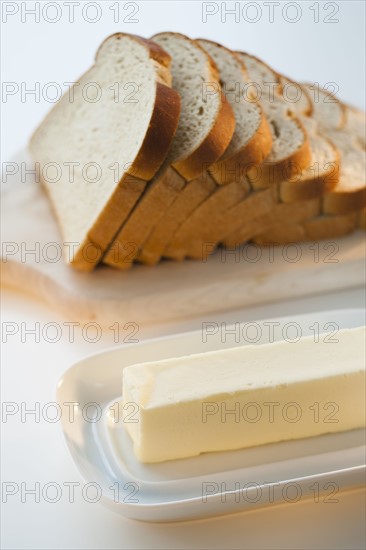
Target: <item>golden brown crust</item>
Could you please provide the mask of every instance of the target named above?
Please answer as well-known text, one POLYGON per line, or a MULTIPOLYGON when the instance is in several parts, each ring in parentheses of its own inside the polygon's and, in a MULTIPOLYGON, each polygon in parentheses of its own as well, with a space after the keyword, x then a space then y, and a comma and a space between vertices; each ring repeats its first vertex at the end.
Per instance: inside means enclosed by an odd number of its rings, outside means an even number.
POLYGON ((366 230, 366 208, 364 208, 359 212, 358 217, 357 224, 360 229, 366 230))
POLYGON ((103 262, 111 266, 121 269, 126 269, 131 267, 132 263, 138 256, 142 246, 149 235, 151 231, 151 227, 156 225, 184 187, 186 181, 169 165, 159 177, 151 182, 148 188, 138 206, 132 213, 128 219, 127 223, 121 229, 103 258, 103 262))
POLYGON ((363 209, 366 205, 366 187, 351 191, 336 191, 325 194, 323 200, 323 210, 324 214, 336 215, 339 214, 346 214, 363 209))
MULTIPOLYGON (((280 200, 287 203, 307 200, 321 196, 335 188, 339 180, 340 164, 340 156, 338 151, 331 141, 327 140, 334 152, 334 161, 326 164, 328 165, 328 169, 321 174, 312 178, 311 174, 306 178, 294 182, 288 181, 284 181, 279 184, 279 192, 280 200)), ((325 167, 321 167, 323 170, 325 167)))
POLYGON ((133 175, 147 181, 152 179, 162 164, 173 139, 178 125, 180 110, 180 98, 178 93, 174 90, 158 82, 157 84, 155 104, 147 133, 139 152, 135 160, 128 171, 133 175))
MULTIPOLYGON (((226 237, 223 242, 227 247, 231 248, 239 245, 251 239, 258 244, 262 244, 265 239, 268 242, 268 240, 272 234, 272 229, 278 226, 284 226, 284 219, 287 224, 297 224, 306 220, 314 218, 320 211, 320 199, 313 199, 299 203, 279 203, 274 205, 272 209, 263 215, 249 220, 249 222, 244 222, 240 230, 226 237)), ((262 193, 265 191, 261 191, 257 193, 262 193)))
POLYGON ((261 106, 261 120, 256 132, 244 147, 231 156, 218 161, 209 168, 210 173, 218 184, 227 184, 233 181, 240 181, 244 178, 246 178, 247 172, 251 167, 261 165, 270 152, 272 147, 272 136, 268 122, 264 115, 261 106))
POLYGON ((164 251, 164 256, 173 259, 180 260, 187 256, 192 257, 201 257, 202 253, 201 244, 209 242, 215 247, 215 243, 211 239, 212 229, 217 221, 218 217, 231 208, 251 192, 249 186, 244 183, 238 183, 234 181, 230 184, 223 186, 219 186, 216 190, 191 216, 177 231, 164 251), (215 211, 215 218, 211 217, 211 211, 215 211), (198 247, 198 253, 196 252, 198 247))
POLYGON ((335 239, 345 235, 355 230, 357 226, 357 213, 354 212, 349 214, 336 216, 329 216, 321 215, 301 223, 278 224, 254 239, 256 244, 263 245, 272 243, 281 244, 287 244, 295 242, 308 241, 312 241, 328 239, 335 239))
POLYGON ((170 238, 174 235, 180 226, 200 205, 206 201, 216 188, 216 184, 207 171, 199 177, 189 181, 186 185, 175 202, 167 212, 164 217, 163 223, 159 223, 154 229, 145 243, 143 248, 137 260, 149 265, 155 265, 161 258, 168 243, 170 238))
POLYGON ((219 237, 220 233, 218 231, 221 219, 239 203, 244 202, 246 197, 250 197, 250 186, 244 182, 233 182, 225 186, 220 186, 216 193, 205 203, 206 210, 201 212, 201 216, 196 221, 196 229, 191 238, 184 239, 186 257, 197 259, 205 259, 208 254, 213 252, 219 241, 219 237), (211 218, 210 211, 214 209, 216 214, 211 218))
POLYGON ((306 233, 303 225, 299 224, 289 224, 283 225, 279 224, 264 232, 260 235, 256 236, 253 240, 257 245, 261 246, 278 245, 304 241, 306 240, 306 233))
MULTIPOLYGON (((120 218, 122 219, 128 216, 130 211, 137 202, 144 191, 146 186, 146 182, 126 173, 119 183, 115 192, 94 225, 78 248, 74 256, 69 260, 72 267, 80 271, 87 272, 92 271, 95 267, 103 258, 104 252, 112 240, 115 234, 115 220, 120 218)), ((54 216, 57 217, 56 211, 54 216)))
POLYGON ((304 140, 300 147, 290 156, 277 162, 273 162, 265 161, 258 169, 254 168, 248 171, 248 177, 254 190, 258 190, 266 188, 270 185, 278 183, 287 180, 291 180, 292 177, 308 167, 311 162, 311 153, 310 146, 306 131, 301 123, 297 118, 291 119, 300 127, 304 135, 304 140))
POLYGON ((235 128, 235 118, 230 105, 221 91, 221 106, 215 122, 210 132, 206 138, 194 152, 187 157, 179 161, 173 163, 174 168, 188 181, 193 179, 198 176, 221 157, 231 141, 235 128))
POLYGON ((357 219, 357 213, 351 213, 341 216, 320 216, 314 219, 304 223, 307 240, 311 240, 332 239, 340 237, 349 233, 356 229, 357 219))

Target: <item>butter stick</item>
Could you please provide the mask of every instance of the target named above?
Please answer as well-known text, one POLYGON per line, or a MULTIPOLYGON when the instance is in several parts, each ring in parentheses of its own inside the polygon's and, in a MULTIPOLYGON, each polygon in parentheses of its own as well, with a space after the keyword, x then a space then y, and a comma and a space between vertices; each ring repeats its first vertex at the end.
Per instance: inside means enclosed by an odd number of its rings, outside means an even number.
POLYGON ((365 425, 365 327, 348 330, 341 330, 330 338, 321 334, 318 343, 312 335, 292 343, 285 341, 262 345, 245 346, 129 366, 123 370, 123 404, 133 403, 137 414, 127 416, 124 425, 132 439, 136 456, 142 462, 150 463, 194 456, 206 452, 230 450, 358 428, 365 425))

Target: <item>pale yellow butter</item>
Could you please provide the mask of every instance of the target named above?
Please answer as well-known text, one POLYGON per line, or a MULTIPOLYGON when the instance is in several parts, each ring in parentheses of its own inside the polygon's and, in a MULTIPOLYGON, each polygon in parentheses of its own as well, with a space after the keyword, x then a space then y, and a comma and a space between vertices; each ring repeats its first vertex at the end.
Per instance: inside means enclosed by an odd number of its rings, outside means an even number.
POLYGON ((156 462, 198 455, 205 452, 228 450, 358 428, 365 425, 365 327, 348 330, 340 330, 333 338, 339 342, 326 342, 322 334, 318 343, 313 336, 304 338, 295 343, 283 341, 266 345, 246 346, 129 366, 123 370, 123 404, 134 403, 136 414, 123 423, 133 440, 136 457, 143 462, 156 462))

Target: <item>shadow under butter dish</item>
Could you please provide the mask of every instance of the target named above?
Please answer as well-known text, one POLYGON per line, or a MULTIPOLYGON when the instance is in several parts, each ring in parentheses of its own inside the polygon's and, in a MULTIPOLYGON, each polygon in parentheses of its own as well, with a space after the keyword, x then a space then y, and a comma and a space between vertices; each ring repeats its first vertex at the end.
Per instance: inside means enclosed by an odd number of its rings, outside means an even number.
POLYGON ((318 342, 312 337, 303 338, 296 342, 283 341, 256 346, 246 346, 128 366, 123 370, 123 400, 126 413, 124 426, 132 438, 136 457, 142 462, 151 463, 193 456, 206 452, 229 450, 359 428, 365 425, 365 327, 338 331, 333 341, 320 337, 318 342), (314 407, 316 403, 329 408, 327 415, 317 415, 314 407), (134 404, 136 412, 132 421, 128 421, 129 404, 134 404))

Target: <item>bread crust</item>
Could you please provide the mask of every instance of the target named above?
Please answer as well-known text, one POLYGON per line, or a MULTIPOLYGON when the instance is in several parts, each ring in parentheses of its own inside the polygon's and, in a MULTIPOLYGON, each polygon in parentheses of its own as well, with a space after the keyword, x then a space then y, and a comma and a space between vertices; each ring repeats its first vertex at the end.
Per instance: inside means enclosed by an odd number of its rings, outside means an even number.
POLYGON ((314 219, 304 223, 304 226, 307 240, 313 240, 332 239, 340 237, 349 233, 356 229, 357 221, 357 212, 353 212, 348 214, 340 216, 320 216, 314 219))
POLYGON ((210 176, 209 172, 206 172, 199 177, 187 183, 177 199, 172 205, 164 217, 163 223, 157 225, 145 243, 143 248, 140 253, 138 260, 147 265, 155 265, 162 257, 169 239, 191 214, 208 199, 217 187, 215 180, 210 176))
POLYGON ((128 172, 137 177, 148 181, 152 179, 162 164, 166 156, 176 131, 178 125, 180 109, 180 99, 179 94, 174 90, 157 81, 157 86, 155 103, 148 130, 140 150, 134 162, 128 172))
POLYGON ((235 120, 233 112, 229 103, 221 91, 221 106, 217 118, 210 132, 206 138, 194 152, 184 159, 173 163, 174 168, 188 181, 197 177, 218 159, 224 153, 230 142, 235 129, 235 120))
POLYGON ((366 206, 366 188, 363 187, 356 190, 348 191, 347 190, 330 192, 324 195, 323 202, 323 210, 324 214, 335 215, 347 214, 362 209, 366 206))
POLYGON ((125 270, 131 267, 133 262, 137 258, 141 246, 151 232, 151 217, 154 216, 153 222, 158 223, 160 218, 169 207, 177 194, 184 188, 185 180, 169 165, 161 176, 151 183, 145 193, 146 198, 140 202, 139 208, 135 209, 130 216, 127 222, 122 228, 102 259, 105 264, 125 270))
POLYGON ((246 177, 247 172, 251 167, 261 165, 270 152, 272 147, 272 136, 268 122, 263 113, 263 109, 259 105, 261 112, 261 120, 256 132, 247 143, 238 151, 229 157, 219 160, 209 168, 210 173, 218 184, 224 185, 230 183, 234 180, 239 181, 246 177))
POLYGON ((232 248, 250 240, 259 244, 263 244, 264 240, 268 243, 272 235, 272 229, 278 226, 282 227, 288 224, 297 224, 309 219, 311 219, 320 214, 321 202, 319 198, 297 203, 278 203, 270 210, 263 215, 250 220, 242 225, 239 231, 225 237, 223 244, 227 247, 232 248), (283 223, 286 219, 286 224, 283 223))
POLYGON ((327 163, 328 165, 327 169, 315 177, 308 177, 294 182, 288 181, 279 182, 279 197, 282 202, 296 202, 304 200, 308 200, 321 196, 335 188, 339 180, 340 164, 340 156, 338 151, 332 142, 322 136, 329 144, 331 146, 334 153, 334 161, 327 163))
POLYGON ((272 228, 268 233, 264 233, 256 238, 255 243, 263 245, 273 243, 285 245, 291 243, 305 241, 315 241, 327 239, 335 239, 348 234, 356 229, 357 221, 357 213, 351 213, 346 215, 332 216, 326 216, 322 215, 310 220, 297 224, 278 225, 272 228))
POLYGON ((254 190, 258 190, 266 188, 269 185, 276 184, 285 180, 291 180, 292 177, 308 167, 311 162, 311 152, 306 130, 298 118, 291 119, 295 122, 304 134, 304 140, 300 147, 291 155, 277 162, 272 162, 266 161, 260 166, 260 170, 253 169, 248 172, 248 177, 254 190))
POLYGON ((187 224, 183 224, 174 235, 172 240, 164 251, 164 256, 173 259, 182 259, 186 257, 201 259, 203 253, 207 252, 204 244, 209 244, 211 253, 215 245, 213 235, 215 227, 219 222, 221 217, 228 210, 244 199, 250 192, 250 188, 248 184, 233 181, 232 183, 224 186, 220 186, 203 204, 201 208, 196 210, 189 219, 187 224), (212 218, 211 214, 212 210, 215 214, 212 218))

